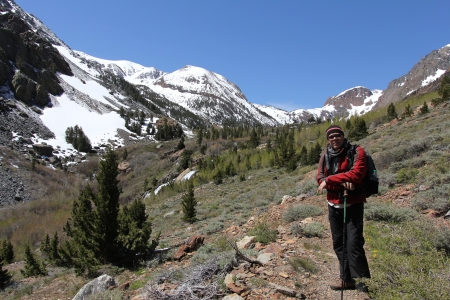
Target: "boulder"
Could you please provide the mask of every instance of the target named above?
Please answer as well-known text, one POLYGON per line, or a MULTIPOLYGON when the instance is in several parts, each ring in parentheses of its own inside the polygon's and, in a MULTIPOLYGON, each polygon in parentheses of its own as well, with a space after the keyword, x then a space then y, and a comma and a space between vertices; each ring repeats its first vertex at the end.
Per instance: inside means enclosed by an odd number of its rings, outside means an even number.
POLYGON ((236 243, 238 249, 248 249, 251 244, 255 242, 256 236, 245 236, 243 239, 236 243))
POLYGON ((53 150, 54 150, 52 146, 51 145, 37 144, 33 144, 33 149, 38 155, 43 156, 51 157, 53 154, 53 150))
POLYGON ((119 173, 120 172, 125 173, 129 173, 131 171, 130 166, 131 165, 127 162, 121 162, 118 166, 119 173))
POLYGON ((237 294, 235 293, 233 294, 231 294, 226 296, 221 299, 223 300, 244 300, 244 298, 243 298, 237 294))
POLYGON ((190 168, 185 169, 179 176, 178 174, 178 176, 175 180, 175 182, 179 183, 183 179, 185 175, 189 173, 191 171, 190 168))
POLYGON ((291 297, 295 297, 297 296, 297 292, 293 289, 283 286, 270 282, 269 281, 269 286, 274 289, 278 292, 286 296, 291 297))
POLYGON ((205 237, 203 236, 191 236, 185 244, 181 245, 180 247, 175 254, 174 257, 175 260, 180 260, 188 253, 195 251, 201 246, 203 245, 205 237))
POLYGON ((88 283, 79 290, 72 300, 81 300, 86 299, 90 296, 94 294, 103 292, 116 285, 115 281, 114 280, 111 276, 105 275, 101 275, 101 276, 95 279, 88 283))
POLYGON ((273 253, 265 253, 258 255, 258 256, 256 260, 263 264, 264 265, 268 263, 272 258, 274 256, 273 253))
POLYGON ((11 88, 13 91, 16 99, 18 99, 26 103, 31 103, 34 98, 36 94, 36 83, 25 75, 19 71, 17 71, 14 76, 11 82, 11 88))
POLYGON ((50 100, 48 93, 48 91, 41 85, 39 83, 36 87, 36 95, 34 101, 35 99, 35 104, 36 104, 40 106, 45 106, 50 100))

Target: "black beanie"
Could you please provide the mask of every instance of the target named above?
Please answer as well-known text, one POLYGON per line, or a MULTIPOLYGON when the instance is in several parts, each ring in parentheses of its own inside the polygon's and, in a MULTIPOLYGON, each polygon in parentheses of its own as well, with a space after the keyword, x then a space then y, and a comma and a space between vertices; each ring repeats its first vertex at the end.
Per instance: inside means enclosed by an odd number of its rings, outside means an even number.
POLYGON ((336 125, 333 125, 329 127, 326 131, 326 137, 328 140, 329 135, 333 133, 339 133, 343 135, 344 135, 344 133, 341 127, 336 125))

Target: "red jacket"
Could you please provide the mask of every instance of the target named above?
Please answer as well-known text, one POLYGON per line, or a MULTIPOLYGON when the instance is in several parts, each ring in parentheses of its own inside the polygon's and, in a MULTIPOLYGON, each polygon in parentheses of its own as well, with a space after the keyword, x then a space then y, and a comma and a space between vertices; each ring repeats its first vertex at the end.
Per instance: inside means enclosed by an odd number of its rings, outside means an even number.
POLYGON ((316 178, 319 185, 325 180, 326 181, 327 197, 328 201, 334 204, 343 204, 343 193, 344 189, 340 183, 349 182, 355 184, 355 190, 351 191, 348 191, 347 204, 360 203, 366 202, 366 197, 364 193, 358 192, 358 187, 361 187, 363 179, 367 171, 366 160, 366 155, 364 149, 358 145, 356 148, 356 152, 354 156, 354 162, 352 168, 348 171, 349 161, 347 156, 347 152, 350 147, 350 143, 348 146, 339 156, 338 169, 335 175, 330 175, 325 162, 325 151, 321 156, 318 167, 318 172, 316 178))

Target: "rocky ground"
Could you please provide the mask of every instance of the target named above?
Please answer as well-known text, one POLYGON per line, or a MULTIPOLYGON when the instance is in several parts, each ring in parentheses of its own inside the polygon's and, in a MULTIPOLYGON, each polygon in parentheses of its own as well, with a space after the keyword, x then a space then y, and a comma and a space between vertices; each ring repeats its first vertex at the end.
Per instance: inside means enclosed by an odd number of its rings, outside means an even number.
MULTIPOLYGON (((332 248, 331 237, 329 233, 329 226, 326 214, 305 220, 302 222, 320 222, 326 227, 323 238, 312 238, 298 237, 291 234, 290 226, 294 224, 283 224, 282 215, 291 205, 306 204, 320 205, 325 209, 327 204, 323 196, 304 197, 306 196, 291 197, 285 196, 281 204, 272 206, 268 214, 268 220, 281 223, 277 228, 278 232, 277 240, 269 245, 265 245, 258 243, 254 244, 254 249, 268 261, 262 265, 257 265, 241 260, 239 265, 234 268, 226 277, 227 293, 234 293, 245 299, 253 300, 278 299, 340 299, 341 295, 340 291, 334 291, 329 288, 329 284, 339 279, 339 265, 332 248), (316 271, 312 272, 301 269, 295 270, 289 261, 296 257, 306 258, 315 263, 316 271)), ((235 225, 225 229, 222 233, 230 237, 245 236, 246 232, 254 226, 259 216, 252 216, 247 223, 240 226, 235 225)), ((345 299, 358 299, 360 293, 354 290, 345 291, 345 299)), ((165 263, 164 268, 170 269, 180 266, 170 261, 165 263)), ((177 287, 163 282, 161 289, 171 290, 177 287)), ((147 299, 144 289, 142 295, 134 295, 135 299, 147 299)), ((179 264, 187 267, 190 260, 186 259, 179 264)), ((249 259, 256 260, 256 256, 249 259)), ((252 243, 247 243, 247 247, 252 243)))
MULTIPOLYGON (((292 206, 302 204, 318 205, 326 210, 327 205, 324 195, 309 196, 301 195, 296 197, 284 196, 280 204, 272 205, 266 215, 262 216, 252 215, 244 225, 232 224, 222 231, 220 235, 229 237, 229 240, 238 240, 237 246, 242 247, 242 253, 246 253, 244 249, 253 247, 254 256, 246 256, 246 259, 263 261, 263 264, 257 264, 246 261, 241 257, 236 265, 226 273, 224 286, 219 288, 219 299, 244 299, 248 300, 285 299, 311 299, 332 300, 341 298, 341 291, 334 291, 329 288, 329 284, 339 279, 339 268, 338 261, 333 252, 327 214, 288 224, 284 223, 282 219, 283 214, 292 206), (256 225, 260 217, 278 224, 276 241, 266 245, 244 241, 248 231, 256 225), (292 234, 290 228, 297 223, 314 222, 321 222, 326 227, 322 238, 307 238, 292 234), (295 258, 305 258, 313 262, 316 270, 295 269, 290 262, 295 258)), ((150 297, 146 283, 157 274, 172 272, 189 267, 195 251, 187 253, 181 260, 172 259, 166 261, 161 265, 145 268, 137 272, 126 271, 114 278, 117 286, 112 288, 123 290, 124 299, 142 300, 147 299, 167 299, 150 297), (138 289, 129 288, 139 281, 143 287, 138 289)), ((20 297, 20 299, 70 299, 86 282, 81 278, 77 277, 71 272, 67 272, 63 276, 59 276, 35 289, 32 295, 20 297)), ((413 184, 392 189, 381 197, 383 201, 389 201, 400 206, 408 205, 415 193, 413 184)), ((174 284, 169 281, 160 280, 153 283, 153 288, 157 288, 162 292, 169 293, 178 289, 180 284, 174 284)), ((344 299, 361 299, 362 294, 355 290, 348 290, 344 292, 344 299)), ((446 226, 450 226, 450 220, 436 217, 430 212, 430 218, 446 226)), ((16 263, 5 267, 11 271, 17 270, 23 267, 23 263, 16 263)), ((373 259, 371 249, 366 247, 366 254, 369 260, 369 266, 373 259)), ((203 244, 209 244, 215 236, 206 236, 203 244)), ((39 279, 27 278, 26 283, 31 283, 39 279)), ((367 201, 375 201, 372 197, 367 201)), ((173 246, 173 250, 179 249, 173 246)))

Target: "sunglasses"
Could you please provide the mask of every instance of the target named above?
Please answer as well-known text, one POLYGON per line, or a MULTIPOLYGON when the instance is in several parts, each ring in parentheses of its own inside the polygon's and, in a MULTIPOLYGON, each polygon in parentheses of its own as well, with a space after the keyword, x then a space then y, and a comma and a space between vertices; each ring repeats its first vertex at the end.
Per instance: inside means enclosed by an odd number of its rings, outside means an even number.
POLYGON ((334 135, 330 135, 328 138, 328 140, 337 139, 337 138, 341 138, 343 136, 340 134, 336 134, 334 135))

